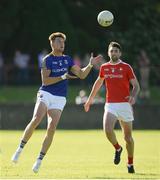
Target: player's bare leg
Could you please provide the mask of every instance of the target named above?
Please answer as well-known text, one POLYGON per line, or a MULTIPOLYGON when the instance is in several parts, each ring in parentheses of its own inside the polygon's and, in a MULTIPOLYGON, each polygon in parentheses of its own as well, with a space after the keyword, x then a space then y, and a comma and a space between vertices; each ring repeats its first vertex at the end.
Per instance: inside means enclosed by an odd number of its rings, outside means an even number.
POLYGON ((46 135, 45 134, 44 142, 43 142, 41 151, 45 153, 47 152, 52 142, 53 136, 56 129, 58 123, 61 116, 62 111, 61 113, 61 111, 57 109, 58 110, 49 110, 48 113, 48 125, 46 135))
POLYGON ((126 142, 126 146, 128 157, 128 163, 127 168, 128 166, 128 172, 131 173, 135 173, 133 164, 134 150, 134 141, 132 137, 132 122, 133 121, 129 122, 120 121, 120 123, 124 133, 124 138, 126 142))
POLYGON ((103 128, 108 139, 113 145, 117 143, 116 135, 115 135, 114 131, 114 127, 117 120, 117 119, 114 115, 109 112, 105 112, 103 118, 103 128))
POLYGON ((117 120, 117 117, 111 113, 110 112, 106 112, 105 110, 103 118, 103 127, 106 134, 106 136, 111 143, 115 148, 114 164, 117 164, 115 165, 119 164, 120 160, 120 156, 122 151, 122 148, 118 143, 114 130, 115 124, 117 120))
POLYGON ((44 116, 46 113, 46 105, 42 102, 38 102, 40 103, 36 103, 33 116, 32 119, 25 129, 23 135, 21 139, 22 139, 19 146, 16 151, 13 155, 11 160, 15 163, 19 162, 18 161, 18 159, 25 145, 32 135, 34 130, 35 130, 35 129, 39 124, 42 120, 44 116))
POLYGON ((42 102, 36 104, 32 120, 30 122, 27 126, 22 137, 22 140, 26 142, 29 140, 33 133, 33 132, 35 129, 39 124, 42 120, 44 116, 45 115, 47 110, 46 105, 42 102))
POLYGON ((46 135, 45 135, 41 150, 39 155, 37 159, 32 168, 32 170, 36 173, 37 173, 40 167, 42 161, 50 146, 52 142, 55 131, 61 115, 61 111, 59 110, 49 110, 48 113, 48 123, 46 135))

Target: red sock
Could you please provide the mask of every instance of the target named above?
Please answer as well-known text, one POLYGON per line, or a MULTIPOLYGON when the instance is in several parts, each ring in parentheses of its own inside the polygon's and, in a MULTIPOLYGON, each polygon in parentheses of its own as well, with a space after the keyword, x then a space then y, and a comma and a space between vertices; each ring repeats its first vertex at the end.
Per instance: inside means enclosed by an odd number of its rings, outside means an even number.
POLYGON ((118 150, 122 147, 118 144, 118 141, 117 143, 112 146, 114 146, 116 150, 118 150))
POLYGON ((133 163, 133 157, 128 157, 128 165, 132 165, 133 163))

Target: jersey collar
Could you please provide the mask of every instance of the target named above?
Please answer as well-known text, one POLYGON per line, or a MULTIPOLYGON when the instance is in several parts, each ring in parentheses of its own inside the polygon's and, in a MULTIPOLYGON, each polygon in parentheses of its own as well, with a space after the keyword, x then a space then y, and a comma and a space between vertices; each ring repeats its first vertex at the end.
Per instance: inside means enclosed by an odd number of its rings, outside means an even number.
POLYGON ((117 63, 112 63, 109 61, 108 63, 112 65, 116 65, 121 63, 123 61, 119 59, 117 63))

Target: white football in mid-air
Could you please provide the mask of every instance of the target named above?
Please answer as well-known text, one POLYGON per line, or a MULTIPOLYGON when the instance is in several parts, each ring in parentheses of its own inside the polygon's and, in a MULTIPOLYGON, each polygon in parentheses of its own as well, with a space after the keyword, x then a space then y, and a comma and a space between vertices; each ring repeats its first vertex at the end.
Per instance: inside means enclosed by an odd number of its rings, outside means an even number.
POLYGON ((105 11, 102 11, 98 14, 97 19, 99 24, 104 27, 110 26, 113 22, 114 18, 113 14, 109 11, 107 10, 103 10, 105 11))

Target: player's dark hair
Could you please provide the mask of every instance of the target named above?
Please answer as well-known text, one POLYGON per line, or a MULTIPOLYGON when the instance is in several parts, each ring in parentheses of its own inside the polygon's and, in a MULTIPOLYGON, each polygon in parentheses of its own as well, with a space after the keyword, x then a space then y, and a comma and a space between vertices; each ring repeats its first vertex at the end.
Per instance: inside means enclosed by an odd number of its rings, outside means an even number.
POLYGON ((109 47, 108 45, 108 49, 111 47, 115 47, 119 49, 121 52, 122 49, 120 44, 116 42, 110 42, 109 47))
POLYGON ((60 37, 64 39, 65 41, 66 39, 66 35, 60 32, 54 32, 56 33, 52 33, 49 37, 50 42, 52 39, 52 41, 55 40, 56 37, 60 37))

